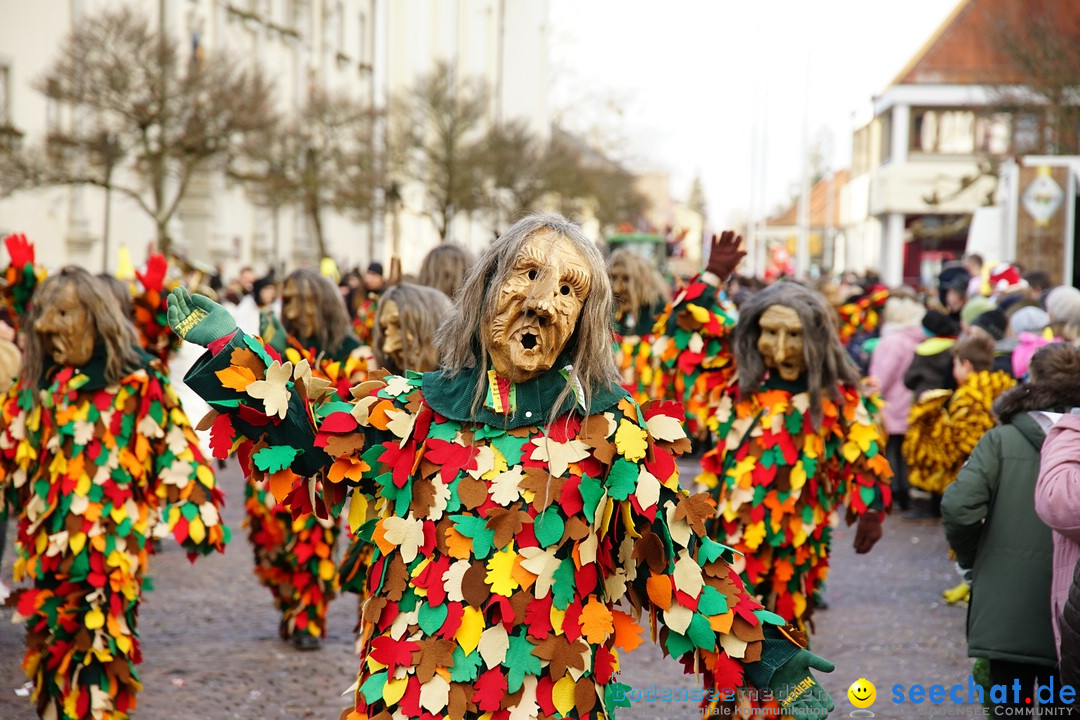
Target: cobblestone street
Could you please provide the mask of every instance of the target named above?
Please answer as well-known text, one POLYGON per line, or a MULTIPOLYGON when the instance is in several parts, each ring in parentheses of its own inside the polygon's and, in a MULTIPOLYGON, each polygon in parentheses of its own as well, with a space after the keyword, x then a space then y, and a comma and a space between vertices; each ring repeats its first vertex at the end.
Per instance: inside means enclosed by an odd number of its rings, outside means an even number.
MULTIPOLYGON (((140 676, 144 685, 134 717, 140 720, 265 720, 316 718, 335 720, 350 701, 348 690, 357 667, 352 638, 357 609, 355 596, 338 597, 331 605, 328 641, 321 652, 300 653, 277 638, 277 618, 269 593, 258 585, 251 570, 251 554, 242 530, 242 479, 234 462, 219 476, 227 494, 226 520, 233 529, 234 539, 225 556, 203 558, 191 566, 176 545, 167 543, 162 554, 150 560, 155 589, 144 598, 140 621, 143 655, 140 676)), ((965 683, 971 667, 964 642, 964 609, 943 604, 940 591, 957 582, 939 522, 910 523, 889 517, 883 539, 869 555, 858 556, 852 551, 853 528, 839 528, 835 536, 832 573, 827 593, 830 609, 819 613, 812 648, 837 664, 836 672, 821 678, 838 705, 831 717, 848 717, 853 708, 845 697, 848 685, 863 676, 876 685, 878 700, 871 709, 878 718, 915 718, 967 712, 981 717, 981 708, 950 705, 896 705, 891 702, 892 685, 965 683)), ((0 719, 21 720, 35 717, 25 693, 25 679, 20 668, 24 629, 5 620, 0 626, 0 719)), ((623 659, 623 681, 635 687, 696 687, 693 678, 682 676, 680 666, 647 644, 623 659)), ((626 720, 695 718, 695 703, 642 701, 618 714, 626 720)), ((10 585, 12 527, 2 569, 10 585)))

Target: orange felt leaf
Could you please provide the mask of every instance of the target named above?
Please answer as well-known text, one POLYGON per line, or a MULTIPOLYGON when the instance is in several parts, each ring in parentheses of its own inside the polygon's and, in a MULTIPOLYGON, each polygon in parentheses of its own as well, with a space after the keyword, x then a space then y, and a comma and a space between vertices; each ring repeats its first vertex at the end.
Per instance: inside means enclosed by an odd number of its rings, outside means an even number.
POLYGON ((150 448, 150 443, 146 436, 138 434, 135 440, 135 445, 134 452, 136 457, 140 462, 144 461, 148 456, 150 448))
POLYGON ((447 547, 449 555, 456 559, 471 559, 472 555, 472 540, 459 532, 452 526, 446 528, 445 533, 447 547))
POLYGON ((215 373, 224 388, 225 387, 240 392, 244 392, 250 384, 256 381, 255 375, 249 368, 242 366, 230 366, 215 373))
POLYGON ((646 584, 648 594, 650 599, 654 605, 661 609, 667 610, 671 606, 672 596, 672 592, 671 581, 667 575, 659 575, 653 574, 647 579, 646 584))
POLYGON ((278 502, 282 502, 287 496, 292 488, 295 475, 289 468, 284 468, 267 476, 270 492, 278 502))
POLYGON ((643 629, 630 614, 617 610, 612 610, 612 620, 615 636, 614 645, 623 649, 628 652, 632 651, 641 644, 642 640, 643 629))
POLYGON ((775 581, 785 583, 791 579, 794 573, 794 567, 789 560, 778 557, 773 559, 773 566, 775 581))
POLYGON ((363 477, 363 473, 370 469, 369 465, 361 459, 347 456, 345 457, 339 457, 330 468, 327 477, 332 483, 338 483, 347 478, 359 482, 363 477))
POLYGON ((590 599, 583 609, 579 619, 583 634, 587 641, 593 644, 599 644, 605 641, 614 630, 611 610, 605 605, 597 601, 594 595, 590 595, 590 599))
POLYGON ((386 539, 386 529, 381 521, 375 525, 372 535, 372 540, 385 556, 397 546, 386 539))
POLYGON ((536 580, 538 576, 533 574, 522 566, 522 562, 525 558, 519 554, 515 556, 514 563, 511 573, 511 577, 518 582, 519 586, 524 590, 528 589, 536 580))
POLYGON ((368 424, 380 430, 387 430, 389 426, 390 420, 386 412, 395 408, 390 400, 382 399, 369 409, 368 424))
POLYGON ((726 634, 730 631, 734 618, 734 611, 730 609, 725 613, 708 617, 711 628, 715 631, 722 634, 726 634))

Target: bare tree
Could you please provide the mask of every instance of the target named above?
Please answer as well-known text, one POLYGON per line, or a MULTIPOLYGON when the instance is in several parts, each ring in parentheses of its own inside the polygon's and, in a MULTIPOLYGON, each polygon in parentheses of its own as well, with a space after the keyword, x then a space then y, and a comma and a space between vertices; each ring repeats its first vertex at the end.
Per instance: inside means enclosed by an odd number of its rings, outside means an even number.
POLYGON ((708 212, 707 201, 703 182, 700 175, 696 175, 691 183, 687 205, 689 209, 699 214, 706 223, 708 220, 708 212))
POLYGON ((351 97, 313 90, 299 115, 268 133, 253 136, 244 158, 232 171, 233 177, 247 182, 259 203, 272 208, 287 204, 298 204, 309 223, 322 257, 329 256, 323 224, 325 212, 330 209, 345 213, 361 220, 371 218, 375 188, 380 185, 372 137, 375 112, 351 97))
POLYGON ((441 61, 431 73, 421 77, 411 89, 392 100, 390 116, 389 159, 390 168, 398 177, 419 183, 425 190, 424 211, 443 240, 447 240, 450 224, 457 213, 473 211, 483 207, 485 199, 484 163, 482 157, 482 141, 489 94, 483 82, 476 79, 459 82, 452 67, 441 61))
POLYGON ((89 15, 63 43, 52 65, 37 83, 37 90, 72 108, 71 122, 65 127, 48 128, 43 166, 38 181, 43 184, 92 184, 116 191, 132 199, 155 222, 160 250, 169 253, 171 241, 166 228, 177 211, 191 181, 198 173, 226 167, 236 158, 247 136, 266 131, 275 123, 271 86, 256 66, 220 53, 207 53, 205 57, 183 54, 177 41, 154 30, 145 16, 128 7, 89 15), (115 178, 114 166, 130 170, 115 178))

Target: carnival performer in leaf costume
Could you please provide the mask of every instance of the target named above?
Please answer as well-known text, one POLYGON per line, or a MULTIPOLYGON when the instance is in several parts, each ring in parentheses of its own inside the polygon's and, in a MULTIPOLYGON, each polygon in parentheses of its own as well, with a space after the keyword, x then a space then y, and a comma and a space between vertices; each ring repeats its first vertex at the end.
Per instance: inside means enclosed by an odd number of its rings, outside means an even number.
POLYGON ((667 283, 657 269, 639 254, 625 248, 614 251, 609 260, 609 269, 615 306, 614 325, 616 362, 621 378, 621 384, 637 402, 643 403, 657 396, 660 384, 660 374, 652 352, 653 328, 657 316, 662 313, 671 296, 667 283))
POLYGON ((39 284, 25 319, 26 347, 19 382, 4 399, 0 451, 5 497, 18 513, 16 580, 31 579, 32 586, 15 594, 16 617, 27 623, 27 650, 22 666, 35 685, 34 700, 42 718, 112 720, 128 717, 141 687, 134 667, 141 660, 135 621, 146 574, 150 536, 172 534, 191 558, 223 548, 230 535, 218 517, 223 498, 201 454, 196 438, 158 361, 138 349, 136 333, 106 286, 81 268, 67 267, 39 284))
MULTIPOLYGON (((254 470, 250 443, 245 443, 239 454, 248 481, 245 486, 248 537, 254 549, 256 577, 270 590, 280 614, 279 635, 301 650, 318 650, 325 633, 328 604, 338 589, 335 549, 341 524, 334 517, 295 513, 272 494, 268 481, 254 470)), ((320 379, 342 397, 351 397, 348 390, 356 382, 362 382, 373 367, 370 348, 361 345, 351 331, 348 312, 339 292, 326 278, 309 269, 297 269, 285 279, 282 289, 282 320, 264 314, 262 338, 293 367, 303 364, 314 378, 320 379)), ((242 365, 239 376, 222 376, 222 382, 238 387, 254 377, 250 368, 242 365)), ((214 434, 223 440, 215 448, 232 445, 228 434, 223 434, 219 425, 214 434)))
POLYGON ((677 405, 638 406, 619 386, 610 346, 611 294, 602 256, 577 227, 558 215, 535 214, 518 221, 496 240, 467 277, 452 315, 440 329, 441 371, 372 380, 355 387, 348 401, 323 392, 293 367, 273 361, 257 341, 238 332, 228 313, 208 300, 177 290, 170 301, 170 323, 185 337, 212 349, 187 378, 217 409, 228 412, 236 431, 255 440, 255 461, 270 473, 287 471, 320 478, 290 492, 294 510, 337 513, 350 491, 374 498, 381 512, 369 531, 377 550, 368 578, 359 675, 351 718, 435 717, 609 717, 625 699, 626 686, 618 682, 619 649, 629 650, 641 643, 642 615, 660 627, 660 642, 725 701, 743 687, 772 688, 788 710, 825 712, 833 705, 808 671, 833 667, 786 638, 775 615, 763 610, 743 588, 726 548, 702 535, 713 508, 704 496, 689 497, 679 489, 675 455, 687 446, 677 405), (244 388, 225 388, 214 374, 252 359, 256 377, 244 388))
POLYGON ((882 512, 891 507, 890 469, 884 454, 886 438, 876 418, 878 403, 860 392, 860 381, 839 340, 829 307, 821 295, 795 283, 778 283, 753 295, 741 308, 737 326, 716 301, 716 289, 744 256, 735 233, 727 232, 714 240, 707 271, 678 296, 666 321, 666 336, 677 340, 686 334, 685 349, 673 359, 676 367, 690 367, 700 374, 695 384, 708 391, 698 401, 711 409, 710 428, 719 438, 718 447, 704 455, 699 481, 717 502, 717 515, 710 528, 714 536, 742 553, 733 564, 750 590, 770 609, 788 621, 806 627, 826 577, 831 537, 840 505, 846 506, 847 523, 858 521, 854 544, 857 553, 867 553, 881 536, 882 512))

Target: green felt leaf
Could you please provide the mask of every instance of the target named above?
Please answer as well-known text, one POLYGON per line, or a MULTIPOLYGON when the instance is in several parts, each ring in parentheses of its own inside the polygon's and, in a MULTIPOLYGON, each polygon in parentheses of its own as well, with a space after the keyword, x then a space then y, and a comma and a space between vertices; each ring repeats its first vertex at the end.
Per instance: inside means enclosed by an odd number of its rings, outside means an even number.
POLYGON ((859 492, 860 496, 864 503, 869 506, 875 501, 877 494, 874 489, 874 488, 866 486, 859 486, 859 492))
POLYGON ((428 434, 428 438, 441 439, 447 441, 452 441, 460 427, 459 423, 449 422, 442 423, 433 423, 430 428, 428 434))
POLYGON ((879 454, 880 450, 879 445, 875 442, 871 442, 868 448, 865 453, 866 458, 872 458, 879 454))
POLYGON ((707 618, 699 612, 695 612, 692 617, 691 622, 687 630, 687 635, 691 642, 698 648, 712 650, 716 647, 716 633, 711 627, 707 618))
POLYGON ((473 540, 473 554, 478 559, 486 559, 493 549, 494 530, 486 528, 486 520, 482 518, 468 515, 454 515, 450 517, 454 521, 455 529, 461 534, 473 540))
POLYGON ((705 565, 718 559, 722 556, 726 548, 721 544, 709 538, 702 538, 699 547, 697 560, 700 567, 704 567, 705 565))
POLYGON ((786 621, 780 616, 762 608, 757 610, 753 611, 755 615, 761 622, 781 626, 785 625, 786 621))
POLYGON ((131 518, 126 517, 116 528, 115 532, 117 536, 126 537, 132 532, 132 522, 131 518))
POLYGON ((580 481, 579 490, 583 500, 583 512, 589 523, 595 522, 595 514, 598 504, 604 493, 604 489, 598 481, 585 474, 580 481))
POLYGON ((299 453, 298 449, 283 445, 275 445, 261 449, 252 456, 252 460, 257 468, 265 472, 274 473, 289 467, 299 453))
POLYGON ((227 399, 225 400, 208 400, 206 401, 209 405, 217 407, 237 407, 241 404, 239 399, 227 399))
POLYGON ((366 680, 360 688, 360 690, 368 704, 383 700, 382 699, 383 690, 388 678, 388 674, 385 670, 373 674, 366 680))
POLYGON ((630 494, 635 492, 639 470, 636 464, 619 457, 614 463, 608 475, 606 484, 608 493, 615 501, 622 501, 628 498, 630 494))
POLYGON ((698 611, 708 616, 722 615, 728 611, 728 604, 726 596, 713 587, 706 584, 702 589, 702 593, 698 600, 698 611))
POLYGON ((550 507, 548 510, 537 517, 534 522, 534 530, 537 540, 542 547, 546 548, 556 544, 561 540, 564 532, 565 526, 564 522, 557 511, 550 507))
POLYGON ((686 636, 673 631, 669 627, 666 642, 666 647, 670 655, 675 658, 678 658, 694 649, 694 643, 686 636))
POLYGON ((253 351, 263 362, 266 367, 270 367, 273 362, 270 356, 266 351, 262 343, 255 338, 246 334, 242 334, 244 345, 253 351))
POLYGON ((564 558, 559 567, 553 574, 553 584, 552 588, 553 604, 558 610, 565 610, 573 599, 576 591, 575 582, 575 570, 573 560, 569 558, 564 558))
POLYGON ((507 691, 513 693, 520 689, 526 674, 537 676, 541 674, 541 659, 532 653, 536 646, 525 637, 523 633, 511 636, 509 640, 509 647, 502 665, 510 670, 507 675, 508 686, 507 691))
POLYGON ((509 467, 520 464, 522 455, 522 449, 527 439, 512 436, 508 433, 503 432, 502 435, 494 438, 492 444, 505 458, 509 467))
POLYGON ((803 413, 794 410, 788 414, 785 420, 785 428, 790 435, 799 435, 803 425, 803 413))
POLYGON ((426 602, 420 605, 418 613, 418 625, 429 636, 433 635, 442 627, 446 620, 448 613, 448 608, 445 603, 441 605, 433 607, 426 602))
POLYGON ((483 663, 482 657, 477 649, 467 655, 463 651, 462 647, 459 645, 454 648, 452 659, 453 663, 450 669, 452 682, 474 682, 478 676, 483 663))
POLYGON ((605 700, 605 705, 607 708, 618 707, 630 707, 631 705, 629 694, 632 690, 631 686, 615 681, 613 681, 604 686, 605 700))
POLYGON ((398 603, 398 608, 400 612, 407 613, 412 612, 417 606, 419 599, 411 587, 408 587, 403 594, 401 599, 398 603))
POLYGON ((180 507, 180 512, 186 519, 190 521, 199 516, 199 508, 194 504, 190 502, 184 502, 180 507))
POLYGON ((762 466, 766 468, 771 468, 776 464, 775 453, 779 448, 773 448, 763 450, 759 461, 762 466))

